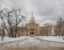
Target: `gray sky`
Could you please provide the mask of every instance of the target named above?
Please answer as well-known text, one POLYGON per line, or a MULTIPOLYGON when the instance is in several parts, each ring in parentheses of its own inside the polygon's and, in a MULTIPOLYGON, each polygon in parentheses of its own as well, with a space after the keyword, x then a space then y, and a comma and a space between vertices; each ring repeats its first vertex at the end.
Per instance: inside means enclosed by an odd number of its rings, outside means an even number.
MULTIPOLYGON (((30 16, 31 12, 33 11, 35 17, 38 22, 43 23, 55 23, 56 20, 60 17, 64 18, 64 0, 0 0, 0 7, 3 8, 21 8, 24 13, 27 17, 30 16)), ((28 17, 28 19, 29 19, 29 18, 28 17)))

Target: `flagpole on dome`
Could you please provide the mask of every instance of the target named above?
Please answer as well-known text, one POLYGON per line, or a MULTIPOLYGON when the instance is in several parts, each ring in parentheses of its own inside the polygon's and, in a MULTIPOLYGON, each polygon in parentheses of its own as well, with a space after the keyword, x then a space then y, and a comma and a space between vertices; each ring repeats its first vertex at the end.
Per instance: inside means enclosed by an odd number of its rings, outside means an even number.
POLYGON ((33 15, 33 10, 31 13, 32 17, 33 15))

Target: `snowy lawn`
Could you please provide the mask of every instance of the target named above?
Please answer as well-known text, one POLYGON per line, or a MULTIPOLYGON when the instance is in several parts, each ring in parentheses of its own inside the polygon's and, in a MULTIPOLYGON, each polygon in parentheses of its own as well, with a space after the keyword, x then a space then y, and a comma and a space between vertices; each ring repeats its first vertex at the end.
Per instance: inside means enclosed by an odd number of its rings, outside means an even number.
POLYGON ((28 46, 26 47, 31 46, 35 46, 33 45, 40 46, 45 46, 43 47, 47 46, 58 47, 64 47, 64 41, 62 37, 60 36, 36 36, 32 37, 28 36, 22 36, 20 37, 13 38, 5 37, 4 38, 2 42, 1 40, 1 36, 0 39, 0 43, 2 46, 0 47, 4 46, 2 47, 12 47, 10 46, 15 47, 19 47, 17 46, 22 47, 20 46, 24 47, 28 46))
POLYGON ((9 42, 21 40, 25 39, 27 37, 21 36, 22 37, 11 38, 10 36, 10 38, 7 36, 5 36, 2 42, 1 37, 0 38, 0 43, 4 43, 9 42))
POLYGON ((64 42, 63 37, 61 36, 38 36, 37 38, 41 40, 53 41, 58 42, 64 42))
POLYGON ((52 41, 59 42, 64 42, 63 38, 61 37, 63 36, 36 36, 32 37, 28 36, 22 36, 14 38, 10 38, 6 36, 6 38, 5 36, 2 42, 1 37, 0 38, 0 43, 3 43, 15 41, 24 40, 25 39, 31 42, 31 41, 40 40, 52 41))

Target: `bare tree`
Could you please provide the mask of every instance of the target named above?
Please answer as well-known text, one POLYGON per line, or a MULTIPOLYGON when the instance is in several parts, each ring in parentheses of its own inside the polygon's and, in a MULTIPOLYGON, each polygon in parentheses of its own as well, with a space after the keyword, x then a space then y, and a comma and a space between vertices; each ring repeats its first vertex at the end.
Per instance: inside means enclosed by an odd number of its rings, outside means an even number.
POLYGON ((9 37, 16 37, 16 36, 18 29, 18 25, 23 21, 25 17, 23 15, 22 17, 21 10, 19 9, 13 9, 11 10, 5 9, 5 11, 3 10, 0 11, 0 17, 3 23, 4 27, 8 33, 9 37), (15 26, 15 35, 13 35, 13 26, 15 26))
POLYGON ((18 10, 14 9, 11 11, 13 11, 15 18, 15 37, 16 37, 18 29, 18 26, 24 19, 25 21, 25 17, 21 14, 21 9, 16 9, 18 10))
POLYGON ((60 19, 58 20, 54 30, 56 34, 57 35, 61 36, 62 35, 63 37, 63 32, 62 34, 63 30, 62 28, 64 27, 62 27, 63 23, 62 18, 58 18, 60 19))
POLYGON ((3 26, 5 26, 3 22, 1 25, 1 36, 2 36, 1 40, 3 41, 5 34, 5 27, 3 26))

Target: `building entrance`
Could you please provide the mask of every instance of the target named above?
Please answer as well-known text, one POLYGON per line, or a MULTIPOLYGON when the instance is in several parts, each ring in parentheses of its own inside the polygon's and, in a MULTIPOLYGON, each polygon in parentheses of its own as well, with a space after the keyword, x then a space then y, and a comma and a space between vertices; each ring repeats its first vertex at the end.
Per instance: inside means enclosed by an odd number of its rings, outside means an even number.
POLYGON ((34 32, 30 32, 30 35, 34 35, 34 32))

